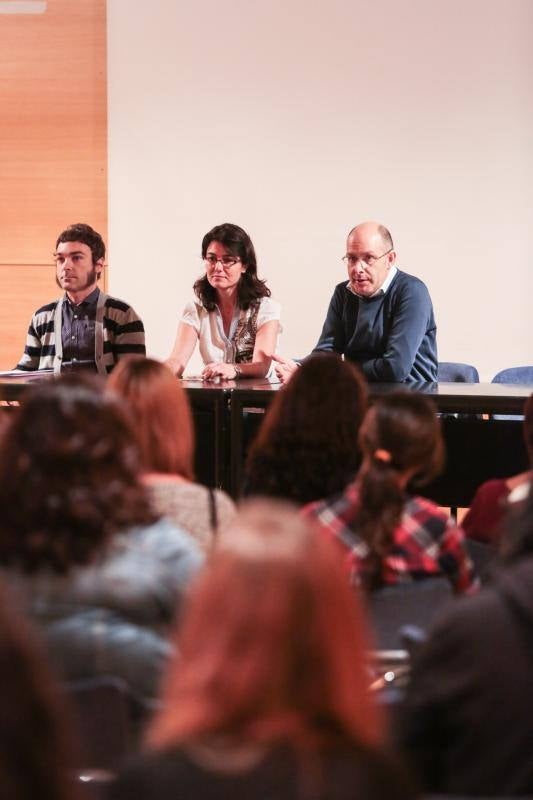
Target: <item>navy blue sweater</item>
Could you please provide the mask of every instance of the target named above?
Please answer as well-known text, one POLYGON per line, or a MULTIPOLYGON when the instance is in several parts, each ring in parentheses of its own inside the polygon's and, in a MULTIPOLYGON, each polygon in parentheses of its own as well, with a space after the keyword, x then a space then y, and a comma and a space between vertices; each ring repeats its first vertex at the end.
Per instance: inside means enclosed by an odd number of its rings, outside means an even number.
POLYGON ((313 352, 333 351, 341 354, 358 365, 369 382, 437 382, 437 364, 436 327, 431 299, 424 283, 415 277, 398 270, 386 293, 382 293, 370 298, 361 298, 349 291, 346 280, 335 287, 320 338, 313 352))

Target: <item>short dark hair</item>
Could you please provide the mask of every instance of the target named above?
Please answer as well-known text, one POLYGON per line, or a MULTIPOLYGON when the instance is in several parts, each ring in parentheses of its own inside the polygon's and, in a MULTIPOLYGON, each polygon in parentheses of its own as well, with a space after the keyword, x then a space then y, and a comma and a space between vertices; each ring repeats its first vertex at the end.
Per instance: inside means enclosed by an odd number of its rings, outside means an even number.
POLYGON ((100 260, 105 258, 106 249, 102 236, 86 223, 77 223, 71 225, 58 236, 56 243, 56 251, 59 243, 78 241, 86 245, 90 248, 92 254, 93 264, 100 260))
MULTIPOLYGON (((220 242, 232 254, 238 257, 246 270, 242 275, 237 288, 237 301, 240 308, 246 310, 255 302, 264 297, 270 296, 271 293, 264 281, 257 278, 257 262, 254 246, 248 234, 239 226, 229 223, 224 223, 213 227, 203 238, 201 256, 205 259, 208 247, 214 241, 220 242)), ((209 283, 205 274, 193 284, 194 291, 208 312, 214 310, 216 305, 216 291, 209 283)))
POLYGON ((149 524, 155 521, 146 491, 140 481, 140 460, 132 427, 117 397, 104 396, 99 381, 79 375, 67 375, 30 389, 3 434, 0 449, 0 564, 17 566, 28 572, 49 568, 61 574, 73 566, 89 564, 114 534, 138 524, 149 524))
POLYGON ((342 491, 354 477, 360 465, 358 431, 367 407, 367 388, 365 380, 355 365, 331 353, 313 355, 298 369, 286 387, 278 392, 250 450, 246 466, 245 493, 287 499, 301 505, 342 491))

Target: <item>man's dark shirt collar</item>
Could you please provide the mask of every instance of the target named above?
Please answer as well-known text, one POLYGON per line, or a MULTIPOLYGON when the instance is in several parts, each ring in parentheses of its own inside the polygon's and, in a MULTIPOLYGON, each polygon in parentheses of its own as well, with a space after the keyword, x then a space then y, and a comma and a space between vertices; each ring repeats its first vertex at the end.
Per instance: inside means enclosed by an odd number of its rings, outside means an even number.
POLYGON ((78 304, 73 303, 71 299, 69 298, 67 293, 65 293, 65 299, 69 306, 73 309, 79 308, 83 308, 87 309, 92 306, 96 306, 100 290, 98 286, 80 303, 78 304))

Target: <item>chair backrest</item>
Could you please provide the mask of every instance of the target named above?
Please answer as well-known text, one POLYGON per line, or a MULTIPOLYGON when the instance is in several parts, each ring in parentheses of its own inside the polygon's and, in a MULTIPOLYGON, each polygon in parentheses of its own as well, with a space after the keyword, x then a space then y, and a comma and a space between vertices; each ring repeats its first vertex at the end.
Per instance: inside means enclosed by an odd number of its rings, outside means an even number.
POLYGON ((116 678, 103 676, 94 678, 67 683, 63 685, 70 702, 82 750, 81 755, 83 762, 79 768, 106 770, 114 770, 127 755, 131 754, 134 746, 134 733, 131 712, 131 694, 125 682, 116 678))
POLYGON ((404 647, 401 629, 407 625, 414 625, 423 631, 427 630, 433 621, 436 613, 444 603, 450 600, 453 594, 451 585, 447 578, 437 577, 418 580, 412 583, 386 587, 370 593, 367 604, 373 626, 377 647, 381 650, 396 650, 404 647))
POLYGON ((491 383, 508 384, 516 384, 533 385, 533 366, 522 366, 518 367, 513 367, 502 370, 495 375, 492 380, 491 383))
POLYGON ((497 555, 497 548, 493 545, 465 537, 464 543, 467 553, 473 563, 475 571, 483 584, 490 576, 491 569, 497 555))
POLYGON ((452 382, 479 383, 479 373, 475 366, 468 364, 456 362, 438 362, 438 382, 452 382))

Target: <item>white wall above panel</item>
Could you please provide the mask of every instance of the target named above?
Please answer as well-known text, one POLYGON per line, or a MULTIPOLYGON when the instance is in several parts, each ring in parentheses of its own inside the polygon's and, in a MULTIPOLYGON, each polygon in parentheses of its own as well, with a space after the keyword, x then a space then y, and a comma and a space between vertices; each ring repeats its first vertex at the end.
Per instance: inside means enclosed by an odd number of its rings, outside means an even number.
POLYGON ((202 267, 199 258, 202 235, 214 225, 227 220, 247 228, 257 248, 260 272, 283 307, 282 353, 303 356, 317 340, 333 286, 344 277, 343 256, 347 231, 361 219, 378 219, 391 228, 401 266, 426 281, 436 307, 440 359, 475 363, 485 381, 503 367, 533 361, 531 320, 533 225, 533 53, 529 40, 533 22, 531 0, 373 0, 199 0, 195 3, 155 0, 149 4, 108 0, 110 291, 132 302, 145 319, 150 353, 163 357, 170 351, 179 314, 202 267))

